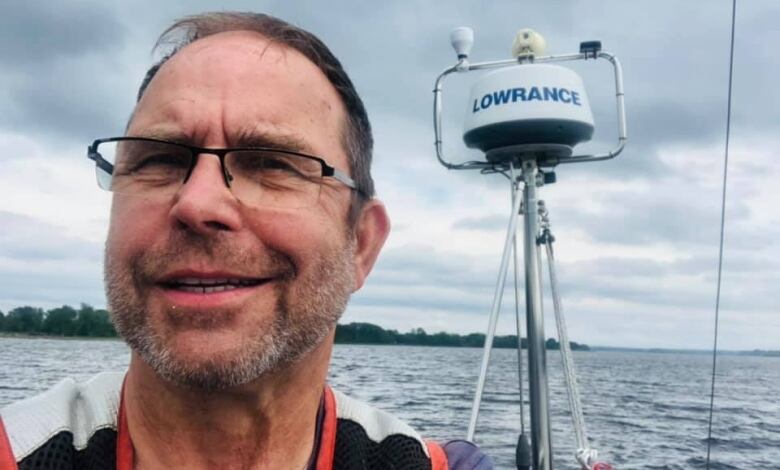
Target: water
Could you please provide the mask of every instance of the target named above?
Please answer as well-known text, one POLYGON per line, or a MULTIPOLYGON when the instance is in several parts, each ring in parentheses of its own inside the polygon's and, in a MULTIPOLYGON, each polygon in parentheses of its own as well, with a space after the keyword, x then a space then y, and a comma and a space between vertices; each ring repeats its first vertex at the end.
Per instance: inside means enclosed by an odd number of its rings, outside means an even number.
MULTIPOLYGON (((665 353, 575 352, 589 437, 604 459, 623 469, 675 469, 704 468, 709 400, 710 357, 705 355, 665 353)), ((481 353, 479 349, 336 345, 329 382, 337 389, 389 411, 407 422, 426 437, 441 440, 465 436, 481 353)), ((713 469, 780 469, 780 405, 775 397, 780 384, 780 358, 733 356, 720 357, 713 437, 713 469)), ((44 390, 67 375, 82 381, 103 370, 122 370, 130 360, 127 346, 117 341, 0 338, 0 406, 44 390)), ((517 396, 516 351, 495 350, 493 356, 477 433, 477 441, 495 460, 498 468, 513 468, 514 449, 520 423, 517 396)), ((548 353, 555 468, 573 469, 574 438, 570 423, 558 352, 548 353)))

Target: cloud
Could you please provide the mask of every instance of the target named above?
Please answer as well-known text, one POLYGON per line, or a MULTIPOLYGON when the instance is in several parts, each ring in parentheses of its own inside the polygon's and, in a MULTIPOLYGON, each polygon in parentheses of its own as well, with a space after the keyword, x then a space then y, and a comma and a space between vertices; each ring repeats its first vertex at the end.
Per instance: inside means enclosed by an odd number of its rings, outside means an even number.
POLYGON ((507 216, 495 214, 496 215, 488 215, 480 217, 469 217, 457 220, 453 223, 452 228, 454 229, 477 230, 497 230, 502 229, 506 230, 509 220, 507 216))
POLYGON ((100 246, 74 237, 64 235, 62 229, 51 224, 27 216, 4 211, 0 211, 0 256, 7 259, 23 261, 28 260, 32 261, 49 260, 85 259, 97 262, 100 258, 100 246))
POLYGON ((30 1, 28 2, 13 2, 5 5, 0 20, 0 62, 6 66, 25 67, 40 63, 50 63, 67 58, 81 57, 90 54, 110 53, 122 44, 125 33, 125 26, 117 19, 117 13, 102 2, 72 2, 60 4, 55 8, 43 2, 30 1))
POLYGON ((64 304, 77 305, 84 301, 98 306, 104 303, 102 292, 102 249, 100 244, 68 235, 63 228, 31 217, 0 210, 0 287, 0 309, 6 312, 12 308, 23 305, 50 307, 64 304))
MULTIPOLYGON (((355 295, 346 318, 362 318, 404 331, 420 326, 433 331, 483 331, 494 288, 509 210, 509 193, 505 178, 444 170, 433 153, 432 88, 437 74, 456 60, 447 39, 451 28, 469 24, 477 32, 472 60, 507 58, 512 37, 519 27, 531 26, 546 36, 551 54, 574 51, 582 40, 599 39, 623 61, 629 126, 629 145, 617 159, 602 163, 558 166, 558 183, 539 189, 551 213, 564 300, 574 340, 600 344, 681 346, 708 343, 715 284, 728 72, 729 4, 635 2, 578 0, 541 2, 530 10, 508 0, 493 1, 490 8, 475 2, 435 0, 431 2, 369 4, 356 0, 335 1, 325 10, 316 1, 278 2, 232 1, 217 5, 211 1, 108 3, 89 0, 52 6, 39 2, 13 2, 0 18, 0 146, 6 155, 0 181, 0 309, 20 303, 101 303, 100 260, 111 198, 95 187, 92 167, 84 157, 84 148, 92 139, 121 133, 143 74, 154 59, 149 53, 156 36, 178 16, 213 9, 265 10, 316 32, 343 62, 366 102, 376 136, 374 176, 395 225, 387 246, 364 289, 355 295)), ((776 208, 778 193, 776 80, 780 67, 772 49, 780 6, 770 0, 741 3, 738 14, 724 279, 724 319, 736 334, 726 344, 778 346, 780 327, 776 322, 780 217, 776 208)), ((594 141, 577 150, 600 151, 615 145, 615 114, 611 71, 607 63, 569 64, 584 77, 598 126, 594 141)), ((474 74, 448 78, 445 88, 445 153, 458 162, 482 156, 464 148, 461 137, 466 98, 474 74)), ((500 328, 511 333, 514 326, 510 315, 501 315, 500 328)))
POLYGON ((122 128, 113 129, 128 111, 127 101, 116 96, 117 83, 123 81, 126 65, 117 60, 117 50, 124 48, 127 30, 114 11, 103 3, 67 3, 54 8, 41 2, 14 2, 6 6, 0 22, 0 63, 5 69, 0 81, 0 105, 5 111, 0 118, 0 127, 9 130, 31 132, 49 138, 87 140, 96 133, 116 132, 122 128))

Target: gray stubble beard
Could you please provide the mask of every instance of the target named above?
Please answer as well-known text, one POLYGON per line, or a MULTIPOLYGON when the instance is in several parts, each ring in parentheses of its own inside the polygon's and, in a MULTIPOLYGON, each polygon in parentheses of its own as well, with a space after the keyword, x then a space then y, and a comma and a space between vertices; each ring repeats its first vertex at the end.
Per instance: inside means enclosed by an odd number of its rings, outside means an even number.
MULTIPOLYGON (((289 274, 276 283, 276 302, 270 327, 264 331, 260 331, 232 357, 216 357, 198 364, 191 364, 179 358, 152 327, 146 307, 147 301, 140 288, 144 285, 144 273, 150 273, 165 266, 167 260, 181 256, 181 250, 166 250, 162 253, 148 252, 133 257, 128 266, 120 266, 106 249, 105 268, 106 294, 113 322, 117 331, 132 349, 162 378, 187 388, 207 391, 221 390, 246 384, 299 361, 320 344, 333 329, 345 309, 355 282, 352 262, 355 245, 354 237, 348 237, 342 249, 322 254, 315 267, 303 276, 295 271, 290 259, 277 252, 271 253, 270 258, 277 268, 286 270, 289 274)), ((220 250, 215 244, 205 251, 211 256, 220 255, 217 259, 227 259, 239 262, 248 255, 220 250)))

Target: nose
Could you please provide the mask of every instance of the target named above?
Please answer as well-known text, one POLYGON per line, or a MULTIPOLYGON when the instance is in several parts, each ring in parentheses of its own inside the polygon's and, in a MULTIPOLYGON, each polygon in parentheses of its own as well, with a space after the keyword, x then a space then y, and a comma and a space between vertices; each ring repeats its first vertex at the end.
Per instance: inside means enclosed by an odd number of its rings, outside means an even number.
POLYGON ((212 235, 217 232, 224 231, 238 231, 242 225, 242 221, 239 209, 239 203, 226 184, 219 157, 211 154, 201 154, 189 177, 179 190, 174 197, 174 203, 169 216, 179 225, 204 235, 212 235))

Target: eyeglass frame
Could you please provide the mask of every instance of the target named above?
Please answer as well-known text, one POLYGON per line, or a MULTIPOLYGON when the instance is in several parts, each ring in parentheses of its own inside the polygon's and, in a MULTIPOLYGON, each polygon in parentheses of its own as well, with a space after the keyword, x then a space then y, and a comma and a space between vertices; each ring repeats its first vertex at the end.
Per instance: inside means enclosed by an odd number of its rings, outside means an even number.
POLYGON ((354 180, 343 172, 330 165, 323 158, 287 149, 268 147, 242 147, 212 148, 200 147, 178 142, 146 137, 123 136, 118 137, 103 138, 94 140, 92 144, 88 146, 88 158, 94 161, 97 167, 113 176, 115 166, 102 157, 98 150, 99 145, 103 143, 127 141, 141 141, 174 145, 188 150, 192 155, 192 161, 181 184, 185 185, 194 170, 201 155, 206 154, 214 155, 219 158, 223 179, 227 187, 230 188, 230 181, 234 178, 229 173, 225 165, 226 155, 231 152, 244 151, 267 151, 285 154, 317 161, 321 167, 321 177, 331 177, 361 195, 365 195, 363 191, 359 188, 354 180))

